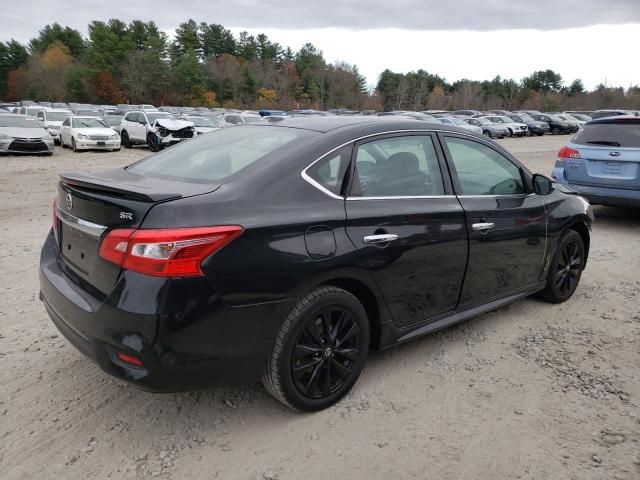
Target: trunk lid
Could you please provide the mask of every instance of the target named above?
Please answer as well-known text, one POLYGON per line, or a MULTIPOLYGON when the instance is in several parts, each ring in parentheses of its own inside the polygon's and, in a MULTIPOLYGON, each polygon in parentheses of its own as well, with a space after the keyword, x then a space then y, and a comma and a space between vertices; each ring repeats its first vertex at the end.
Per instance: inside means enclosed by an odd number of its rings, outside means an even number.
POLYGON ((124 169, 119 169, 96 173, 73 172, 61 174, 56 199, 56 242, 63 262, 73 276, 106 295, 112 291, 117 282, 120 272, 119 267, 102 259, 99 255, 100 243, 108 231, 115 228, 139 228, 149 210, 156 204, 182 198, 208 193, 217 189, 219 185, 189 183, 143 176, 135 174, 124 169))
POLYGON ((580 159, 566 159, 565 175, 568 181, 576 184, 634 189, 640 189, 640 149, 599 146, 588 146, 573 144, 569 146, 580 153, 580 159))

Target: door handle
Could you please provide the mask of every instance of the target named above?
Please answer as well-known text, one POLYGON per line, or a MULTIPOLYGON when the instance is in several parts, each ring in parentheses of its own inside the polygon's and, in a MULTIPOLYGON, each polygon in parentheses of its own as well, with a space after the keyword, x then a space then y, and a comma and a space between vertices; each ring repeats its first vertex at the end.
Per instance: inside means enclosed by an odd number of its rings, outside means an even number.
POLYGON ((485 233, 495 227, 495 224, 490 222, 484 222, 480 223, 476 223, 472 224, 472 229, 475 231, 479 231, 485 233))
POLYGON ((398 234, 377 234, 375 235, 365 236, 363 239, 364 243, 369 244, 381 244, 390 242, 398 239, 398 234))

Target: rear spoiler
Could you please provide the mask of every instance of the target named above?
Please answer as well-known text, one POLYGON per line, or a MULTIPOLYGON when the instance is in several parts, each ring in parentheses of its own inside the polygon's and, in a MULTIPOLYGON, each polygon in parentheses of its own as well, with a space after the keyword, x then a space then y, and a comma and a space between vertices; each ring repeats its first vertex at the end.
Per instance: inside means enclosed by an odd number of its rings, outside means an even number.
POLYGON ((60 175, 61 182, 66 185, 76 190, 99 193, 146 202, 159 202, 181 198, 184 196, 180 193, 156 191, 152 191, 144 186, 131 182, 131 177, 118 174, 119 170, 113 170, 108 172, 101 172, 101 176, 95 176, 89 173, 81 172, 74 172, 64 173, 60 175))

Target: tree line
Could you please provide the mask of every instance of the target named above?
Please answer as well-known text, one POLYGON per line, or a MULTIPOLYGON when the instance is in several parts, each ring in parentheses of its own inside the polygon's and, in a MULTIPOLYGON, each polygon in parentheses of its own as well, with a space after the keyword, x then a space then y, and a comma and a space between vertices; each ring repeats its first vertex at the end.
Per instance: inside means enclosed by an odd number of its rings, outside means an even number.
POLYGON ((587 92, 579 78, 566 86, 559 74, 550 70, 535 72, 520 81, 498 77, 488 81, 461 80, 451 83, 439 75, 422 70, 406 73, 382 72, 373 90, 369 91, 365 80, 356 66, 344 62, 328 63, 319 49, 309 42, 296 51, 272 41, 265 34, 253 35, 243 32, 236 36, 222 25, 191 20, 181 23, 171 39, 153 23, 135 20, 127 24, 117 19, 89 22, 86 38, 77 30, 54 23, 46 26, 26 45, 13 39, 0 43, 0 98, 10 100, 68 101, 112 104, 121 103, 167 105, 182 105, 236 108, 315 108, 320 109, 337 108, 385 110, 532 108, 543 110, 582 109, 621 107, 640 109, 640 87, 623 88, 601 85, 587 92))

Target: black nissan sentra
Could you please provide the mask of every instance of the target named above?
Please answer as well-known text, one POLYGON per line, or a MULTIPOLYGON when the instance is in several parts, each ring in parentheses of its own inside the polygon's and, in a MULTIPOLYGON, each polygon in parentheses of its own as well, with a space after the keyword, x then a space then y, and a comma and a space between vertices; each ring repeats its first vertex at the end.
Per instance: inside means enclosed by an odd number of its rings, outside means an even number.
POLYGON ((42 250, 40 272, 41 298, 54 323, 70 342, 111 374, 153 391, 173 391, 260 380, 279 401, 299 410, 314 411, 334 404, 352 388, 363 368, 369 352, 413 339, 536 293, 550 302, 564 302, 574 293, 587 260, 592 213, 586 200, 541 175, 535 175, 498 144, 465 130, 413 120, 348 116, 285 119, 219 130, 149 157, 127 167, 99 173, 66 173, 61 176, 53 208, 53 225, 42 250))

